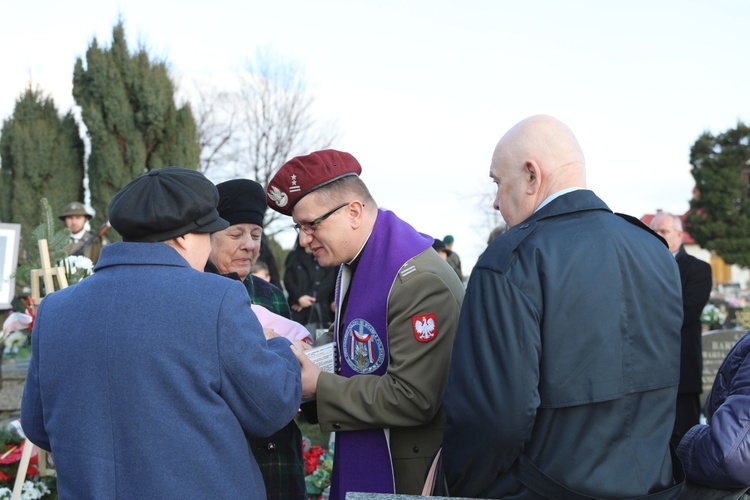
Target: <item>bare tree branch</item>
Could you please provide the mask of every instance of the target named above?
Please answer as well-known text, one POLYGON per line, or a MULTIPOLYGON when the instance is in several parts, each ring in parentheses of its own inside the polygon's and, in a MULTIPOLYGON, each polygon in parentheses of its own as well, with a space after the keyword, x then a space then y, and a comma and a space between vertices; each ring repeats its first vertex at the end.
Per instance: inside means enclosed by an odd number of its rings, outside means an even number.
MULTIPOLYGON (((292 157, 331 146, 337 134, 327 127, 322 126, 310 113, 314 97, 308 89, 302 70, 296 64, 284 61, 265 49, 257 51, 255 60, 248 63, 241 77, 240 89, 238 93, 238 107, 240 111, 240 120, 238 124, 241 145, 238 166, 241 175, 255 180, 265 186, 282 165, 292 157)), ((268 210, 264 223, 270 236, 283 230, 272 224, 281 218, 278 213, 268 210)))

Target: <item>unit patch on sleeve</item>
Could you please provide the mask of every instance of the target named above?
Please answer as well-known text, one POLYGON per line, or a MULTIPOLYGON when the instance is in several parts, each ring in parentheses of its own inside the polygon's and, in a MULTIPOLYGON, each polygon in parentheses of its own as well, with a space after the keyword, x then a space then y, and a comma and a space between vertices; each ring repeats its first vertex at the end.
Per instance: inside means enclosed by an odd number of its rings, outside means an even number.
POLYGON ((435 313, 427 313, 414 316, 411 318, 412 322, 413 330, 414 335, 417 341, 425 343, 434 340, 438 334, 438 327, 435 313))

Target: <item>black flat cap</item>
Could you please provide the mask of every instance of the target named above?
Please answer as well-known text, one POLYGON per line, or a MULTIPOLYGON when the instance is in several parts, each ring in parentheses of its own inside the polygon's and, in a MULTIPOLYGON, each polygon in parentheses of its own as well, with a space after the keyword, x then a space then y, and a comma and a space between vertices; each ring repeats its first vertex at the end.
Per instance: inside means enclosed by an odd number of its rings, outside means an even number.
POLYGON ((216 208, 219 198, 217 189, 204 175, 197 171, 178 167, 167 167, 151 170, 146 174, 131 181, 114 196, 109 205, 109 219, 112 226, 122 237, 123 241, 136 242, 158 242, 192 233, 210 233, 228 228, 229 223, 220 217, 216 208))
POLYGON ((265 191, 261 184, 247 179, 235 179, 217 184, 219 196, 218 211, 220 216, 231 224, 250 223, 263 227, 263 221, 267 205, 265 191))

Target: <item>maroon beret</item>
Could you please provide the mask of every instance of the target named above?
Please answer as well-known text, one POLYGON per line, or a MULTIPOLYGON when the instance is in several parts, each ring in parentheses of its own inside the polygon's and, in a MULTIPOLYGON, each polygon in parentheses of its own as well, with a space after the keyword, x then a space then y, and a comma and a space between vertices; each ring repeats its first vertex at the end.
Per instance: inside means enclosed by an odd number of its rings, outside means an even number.
POLYGON ((304 156, 298 156, 285 163, 269 182, 266 192, 269 207, 282 214, 290 216, 293 208, 301 198, 313 191, 343 177, 350 175, 360 175, 361 167, 358 161, 349 153, 330 149, 314 152, 304 156))

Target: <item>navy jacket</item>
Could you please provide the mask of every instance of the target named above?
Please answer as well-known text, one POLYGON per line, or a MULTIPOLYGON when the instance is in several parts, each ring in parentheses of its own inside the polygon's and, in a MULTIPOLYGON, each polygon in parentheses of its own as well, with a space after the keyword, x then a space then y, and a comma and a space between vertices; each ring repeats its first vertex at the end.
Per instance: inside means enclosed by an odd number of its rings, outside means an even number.
POLYGON ((707 399, 705 408, 708 425, 697 425, 691 428, 681 440, 677 453, 684 465, 687 478, 692 481, 709 487, 727 490, 750 486, 750 332, 747 332, 728 353, 717 374, 711 391, 707 399))
POLYGON ((294 418, 301 398, 300 368, 287 340, 279 337, 266 341, 244 286, 236 281, 194 270, 175 250, 163 243, 114 243, 104 247, 95 273, 78 284, 47 295, 40 305, 32 335, 32 355, 22 402, 22 427, 30 440, 42 448, 52 451, 57 469, 59 498, 263 498, 265 494, 262 477, 247 443, 248 438, 271 435, 294 418))
POLYGON ((669 448, 679 376, 680 332, 682 313, 678 268, 664 243, 639 222, 614 215, 590 190, 578 190, 558 197, 495 240, 480 258, 471 274, 461 312, 448 381, 442 397, 447 417, 443 443, 443 460, 451 496, 490 498, 539 498, 517 476, 522 461, 535 465, 542 473, 568 489, 584 495, 606 498, 633 497, 671 488, 673 480, 669 448))

